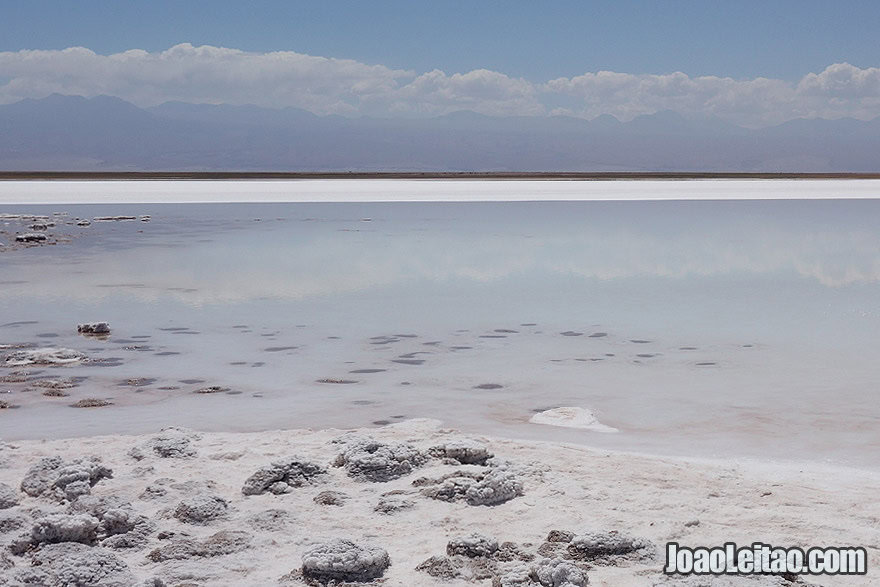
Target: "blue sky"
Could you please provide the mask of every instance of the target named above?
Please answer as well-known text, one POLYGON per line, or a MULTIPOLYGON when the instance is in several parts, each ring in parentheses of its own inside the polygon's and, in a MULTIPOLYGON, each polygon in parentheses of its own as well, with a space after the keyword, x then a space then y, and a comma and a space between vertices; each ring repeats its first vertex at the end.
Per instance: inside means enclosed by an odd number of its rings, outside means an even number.
POLYGON ((0 21, 0 104, 55 94, 115 95, 142 107, 175 101, 304 108, 318 114, 418 117, 468 110, 490 115, 570 115, 589 119, 606 113, 624 120, 669 109, 690 117, 715 117, 747 127, 768 126, 796 118, 880 117, 880 62, 877 37, 880 14, 879 1, 638 1, 441 1, 249 2, 222 0, 88 1, 6 0, 0 21))
POLYGON ((258 52, 283 50, 383 64, 392 68, 426 71, 438 68, 450 73, 486 68, 537 82, 602 69, 636 74, 681 71, 691 75, 715 75, 739 78, 762 76, 794 80, 809 72, 818 72, 831 63, 846 62, 862 67, 879 65, 877 32, 880 27, 880 1, 628 1, 622 0, 591 2, 565 1, 327 1, 323 2, 214 0, 95 1, 6 0, 0 24, 0 50, 49 49, 84 46, 104 55, 134 48, 156 51, 184 42, 222 46, 258 52))

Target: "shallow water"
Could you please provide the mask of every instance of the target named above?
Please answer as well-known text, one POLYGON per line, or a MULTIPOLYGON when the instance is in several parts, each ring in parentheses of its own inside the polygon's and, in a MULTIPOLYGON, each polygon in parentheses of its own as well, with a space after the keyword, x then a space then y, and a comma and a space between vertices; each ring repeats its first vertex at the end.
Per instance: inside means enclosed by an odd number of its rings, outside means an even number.
MULTIPOLYGON (((0 250, 0 342, 72 348, 104 361, 64 367, 28 367, 30 383, 0 383, 1 397, 19 408, 0 410, 0 436, 6 439, 149 431, 172 424, 210 430, 360 426, 430 416, 469 431, 676 455, 812 460, 877 468, 880 464, 880 406, 874 397, 880 374, 880 245, 878 200, 781 200, 777 201, 300 203, 0 205, 0 214, 66 214, 50 232, 70 235, 70 243, 0 250), (527 423, 536 409, 582 405, 620 433, 606 434, 527 423), (65 397, 45 397, 33 381, 85 377, 65 397), (94 222, 86 228, 65 224, 65 218, 147 214, 151 222, 94 222), (78 336, 77 322, 108 320, 114 332, 106 341, 78 336), (113 406, 75 410, 68 405, 86 397, 110 398, 113 406), (192 393, 212 384, 225 388, 218 393, 192 393)), ((19 220, 0 220, 0 243, 22 226, 19 220)), ((0 368, 0 378, 17 369, 0 368)))

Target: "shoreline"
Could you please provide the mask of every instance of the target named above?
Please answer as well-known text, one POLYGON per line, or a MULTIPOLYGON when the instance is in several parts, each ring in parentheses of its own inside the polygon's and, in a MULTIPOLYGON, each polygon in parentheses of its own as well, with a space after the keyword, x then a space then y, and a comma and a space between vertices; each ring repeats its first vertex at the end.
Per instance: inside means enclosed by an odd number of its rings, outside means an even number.
POLYGON ((593 444, 550 439, 538 439, 495 432, 484 434, 471 429, 447 426, 444 421, 426 417, 414 418, 376 427, 341 427, 333 425, 322 427, 261 428, 228 430, 201 429, 175 425, 159 426, 149 431, 130 433, 103 433, 91 434, 87 431, 77 435, 44 437, 11 437, 0 436, 0 443, 26 444, 31 443, 59 443, 84 440, 95 442, 103 440, 137 439, 155 435, 166 429, 185 429, 199 435, 226 435, 243 436, 252 435, 319 434, 334 432, 339 434, 354 433, 369 434, 396 427, 405 427, 409 423, 436 422, 438 428, 453 430, 462 436, 477 437, 490 437, 501 442, 533 446, 549 450, 563 449, 619 458, 654 461, 705 468, 739 467, 764 476, 809 474, 829 476, 828 487, 836 487, 836 475, 845 475, 851 478, 859 477, 880 485, 880 469, 850 464, 838 464, 826 461, 777 457, 762 458, 751 456, 734 455, 728 456, 703 456, 620 449, 593 444))

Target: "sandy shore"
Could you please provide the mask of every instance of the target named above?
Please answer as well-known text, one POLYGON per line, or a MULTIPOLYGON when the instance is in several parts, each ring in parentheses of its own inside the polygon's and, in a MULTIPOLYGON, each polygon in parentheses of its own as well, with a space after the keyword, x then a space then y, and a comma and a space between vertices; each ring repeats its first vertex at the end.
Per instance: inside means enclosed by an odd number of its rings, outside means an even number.
POLYGON ((1 494, 0 525, 0 585, 302 585, 302 555, 315 545, 337 537, 386 550, 391 563, 379 581, 387 585, 533 584, 513 582, 517 572, 533 567, 545 558, 566 560, 587 574, 591 585, 787 585, 779 578, 672 579, 662 575, 664 544, 670 540, 693 546, 760 541, 781 546, 862 545, 868 548, 868 577, 806 577, 802 583, 828 585, 876 585, 880 548, 876 502, 877 474, 869 472, 736 463, 696 462, 590 450, 579 446, 465 436, 432 420, 412 420, 368 431, 296 430, 249 433, 196 433, 178 429, 158 435, 93 437, 75 440, 27 441, 0 444, 0 482, 13 489, 1 494), (571 544, 545 541, 554 529, 556 537, 610 531, 637 539, 631 553, 572 560, 571 544), (475 533, 497 540, 500 548, 486 558, 455 554, 417 570, 428 558, 446 556, 448 543, 475 533), (475 493, 455 493, 454 482, 436 482, 454 471, 466 486, 491 478, 507 483, 483 506, 475 493), (251 479, 260 468, 286 459, 289 478, 277 485, 277 467, 251 479), (63 576, 84 572, 76 566, 90 569, 91 582, 63 583, 63 576), (363 461, 364 435, 375 438, 373 462, 363 461), (60 457, 64 463, 43 461, 42 472, 29 471, 45 457, 60 457), (77 539, 87 546, 49 544, 77 539), (496 456, 483 464, 482 446, 496 456), (397 458, 389 469, 381 455, 397 458), (99 457, 100 464, 76 459, 99 457))

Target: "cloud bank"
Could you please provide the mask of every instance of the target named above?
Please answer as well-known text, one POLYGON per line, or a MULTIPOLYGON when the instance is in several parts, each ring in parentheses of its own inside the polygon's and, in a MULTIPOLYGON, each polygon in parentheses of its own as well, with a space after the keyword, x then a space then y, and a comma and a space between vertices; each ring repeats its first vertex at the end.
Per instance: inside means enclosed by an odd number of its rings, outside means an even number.
POLYGON ((589 118, 608 113, 622 120, 671 109, 687 116, 716 116, 733 123, 750 127, 768 126, 799 117, 838 118, 848 116, 867 120, 880 115, 880 68, 861 68, 845 63, 832 64, 819 73, 809 73, 796 82, 762 77, 742 80, 712 76, 692 77, 680 72, 656 75, 600 71, 538 83, 484 69, 451 74, 438 70, 422 73, 341 59, 313 56, 289 51, 257 53, 219 47, 181 44, 157 53, 134 49, 110 55, 101 55, 80 46, 61 50, 28 50, 0 53, 0 104, 57 93, 91 96, 102 94, 117 96, 143 107, 174 100, 203 103, 253 104, 266 107, 300 107, 319 114, 414 116, 437 115, 464 109, 490 115, 536 115, 563 114, 589 118))

